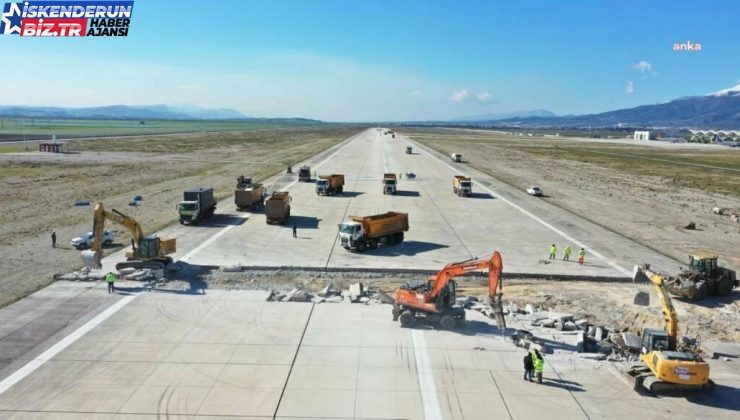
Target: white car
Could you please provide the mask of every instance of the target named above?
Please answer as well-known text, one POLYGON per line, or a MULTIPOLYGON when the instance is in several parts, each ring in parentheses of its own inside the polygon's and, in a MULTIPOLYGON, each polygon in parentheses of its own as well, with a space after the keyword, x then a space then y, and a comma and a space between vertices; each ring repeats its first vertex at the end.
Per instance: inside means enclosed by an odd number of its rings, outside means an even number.
POLYGON ((526 191, 529 195, 536 196, 541 196, 544 194, 543 193, 542 189, 537 186, 529 186, 526 191))
MULTIPOLYGON (((89 248, 92 244, 93 240, 93 232, 88 232, 80 236, 74 238, 69 242, 73 247, 80 250, 89 248)), ((111 232, 106 230, 103 235, 103 244, 104 246, 112 244, 114 242, 114 238, 111 232)))

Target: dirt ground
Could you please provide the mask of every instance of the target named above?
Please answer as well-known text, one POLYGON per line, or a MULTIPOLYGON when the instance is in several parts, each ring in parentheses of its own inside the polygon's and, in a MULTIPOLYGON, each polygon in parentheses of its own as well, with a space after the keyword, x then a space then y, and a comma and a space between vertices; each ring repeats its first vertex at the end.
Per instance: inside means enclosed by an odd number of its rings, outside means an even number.
POLYGON ((407 133, 410 137, 443 153, 461 152, 466 163, 524 191, 530 185, 539 185, 546 195, 543 199, 673 258, 677 261, 675 271, 687 260, 687 253, 705 249, 719 255, 721 263, 740 271, 740 223, 733 222, 728 217, 712 214, 712 208, 716 206, 740 209, 740 150, 717 146, 668 145, 659 147, 629 145, 624 142, 591 141, 584 139, 515 136, 492 132, 464 130, 409 129, 407 133), (697 230, 683 229, 690 221, 696 224, 697 230))
MULTIPOLYGON (((0 265, 3 275, 0 279, 0 307, 27 295, 51 282, 53 274, 70 271, 81 266, 78 252, 69 246, 70 239, 91 229, 91 207, 74 207, 75 199, 87 199, 92 203, 103 201, 107 208, 116 208, 138 220, 148 234, 176 221, 175 207, 184 189, 199 186, 213 186, 219 199, 232 195, 236 177, 243 174, 258 180, 264 179, 359 132, 363 128, 325 125, 239 132, 193 134, 149 137, 116 138, 70 142, 73 153, 53 156, 36 153, 0 153, 0 265), (128 206, 134 195, 143 195, 143 202, 139 207, 128 206), (57 249, 51 247, 50 234, 54 230, 57 235, 57 249)), ((129 234, 115 225, 109 225, 118 242, 126 242, 129 234)))

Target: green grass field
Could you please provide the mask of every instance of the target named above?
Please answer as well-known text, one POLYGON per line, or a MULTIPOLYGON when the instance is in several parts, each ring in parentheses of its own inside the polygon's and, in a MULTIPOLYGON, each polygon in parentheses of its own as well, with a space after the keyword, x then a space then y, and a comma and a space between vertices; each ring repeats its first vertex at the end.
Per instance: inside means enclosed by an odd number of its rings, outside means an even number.
POLYGON ((49 136, 56 135, 61 138, 103 136, 120 136, 154 134, 205 132, 239 131, 290 126, 313 125, 318 125, 322 123, 297 120, 293 122, 263 120, 226 121, 214 120, 114 120, 96 119, 60 119, 38 118, 0 118, 0 140, 12 137, 15 140, 27 136, 49 136))

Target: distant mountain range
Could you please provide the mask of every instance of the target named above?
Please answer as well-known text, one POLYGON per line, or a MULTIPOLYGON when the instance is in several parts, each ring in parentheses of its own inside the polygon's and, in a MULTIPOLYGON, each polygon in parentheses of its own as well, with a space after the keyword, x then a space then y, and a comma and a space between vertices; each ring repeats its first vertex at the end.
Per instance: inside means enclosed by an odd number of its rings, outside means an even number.
POLYGON ((519 111, 496 113, 483 114, 472 116, 454 118, 450 121, 488 121, 508 119, 518 118, 541 117, 548 118, 557 116, 555 114, 547 110, 532 110, 526 111, 519 111))
POLYGON ((182 107, 162 105, 142 106, 113 105, 99 107, 77 108, 17 106, 0 106, 0 115, 11 117, 56 118, 126 119, 157 119, 180 120, 203 119, 244 119, 248 117, 233 109, 228 108, 214 109, 191 107, 182 107))
MULTIPOLYGON (((450 122, 464 122, 482 124, 494 124, 500 126, 545 127, 612 127, 616 126, 639 127, 707 128, 724 129, 740 129, 740 85, 703 96, 686 97, 659 104, 647 105, 595 114, 559 116, 535 115, 520 115, 502 118, 467 118, 450 120, 450 122)), ((536 113, 549 111, 530 111, 536 113)))

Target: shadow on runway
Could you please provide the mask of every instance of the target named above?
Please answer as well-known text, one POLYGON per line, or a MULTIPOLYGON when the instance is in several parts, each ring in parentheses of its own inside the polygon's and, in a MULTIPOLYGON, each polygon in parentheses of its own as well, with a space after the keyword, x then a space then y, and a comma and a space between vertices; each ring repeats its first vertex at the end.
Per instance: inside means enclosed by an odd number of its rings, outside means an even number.
POLYGON ((313 216, 309 216, 291 215, 289 219, 281 226, 287 228, 292 228, 295 223, 297 230, 304 229, 318 229, 320 223, 322 219, 319 219, 313 216))
POLYGON ((559 388, 569 391, 574 392, 582 392, 586 391, 582 388, 581 384, 573 381, 566 381, 568 380, 549 378, 543 377, 543 381, 541 385, 559 388))
POLYGON ((715 383, 711 391, 697 391, 689 392, 685 391, 680 393, 662 393, 660 397, 685 397, 687 401, 696 404, 711 407, 720 408, 737 412, 740 412, 740 398, 736 398, 740 393, 740 389, 734 387, 715 383))
POLYGON ((360 195, 364 194, 364 192, 358 192, 354 191, 350 192, 351 191, 346 191, 339 194, 336 194, 331 196, 327 196, 327 197, 346 198, 354 198, 359 196, 360 195))
POLYGON ((397 196, 404 197, 420 197, 420 193, 417 191, 401 190, 397 190, 395 195, 397 196))
POLYGON ((205 221, 193 226, 204 227, 208 227, 221 228, 232 225, 241 225, 248 219, 243 217, 234 215, 226 214, 215 214, 205 221))
POLYGON ((482 199, 494 199, 495 197, 488 193, 479 193, 473 192, 469 198, 482 199))
POLYGON ((428 242, 412 241, 404 241, 402 244, 382 247, 365 251, 366 254, 381 256, 412 256, 421 253, 449 247, 450 246, 446 245, 428 242))

